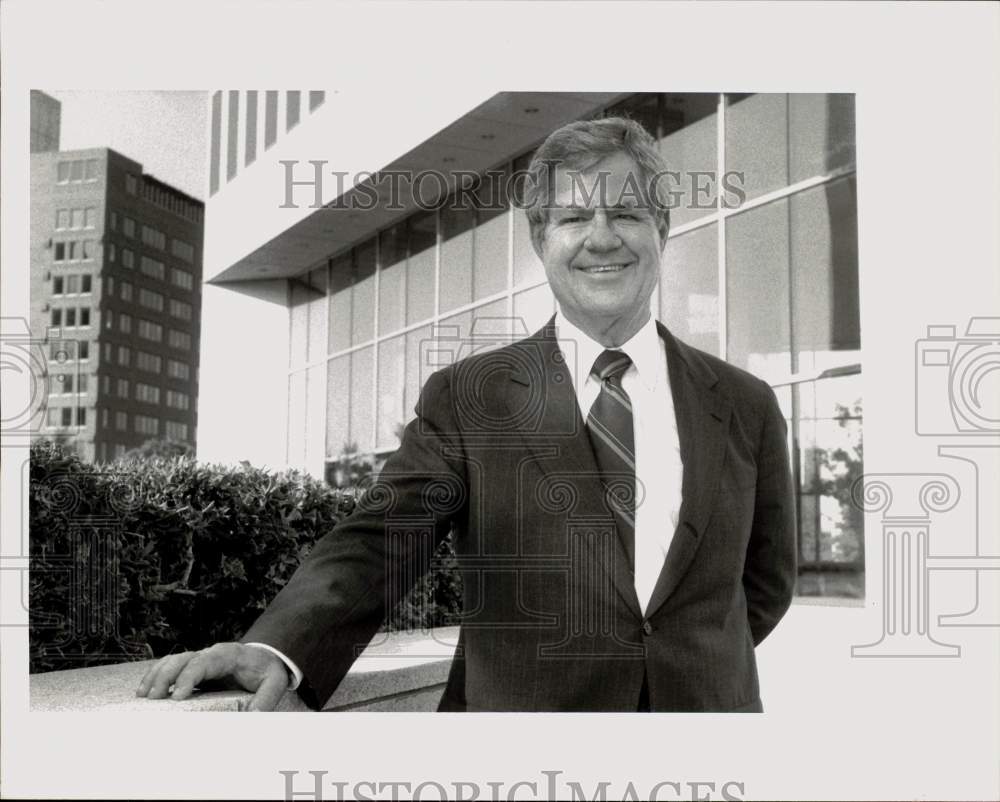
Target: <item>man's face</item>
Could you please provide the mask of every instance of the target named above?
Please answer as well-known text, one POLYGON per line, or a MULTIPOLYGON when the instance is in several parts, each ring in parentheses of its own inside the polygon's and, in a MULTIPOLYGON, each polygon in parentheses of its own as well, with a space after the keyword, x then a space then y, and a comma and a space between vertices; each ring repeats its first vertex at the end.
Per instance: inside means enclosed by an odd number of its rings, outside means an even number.
POLYGON ((577 325, 606 330, 615 325, 627 330, 636 329, 648 318, 650 297, 659 278, 660 261, 666 230, 658 229, 657 219, 641 195, 642 183, 637 165, 627 154, 619 153, 604 159, 585 172, 572 173, 557 167, 546 222, 537 234, 534 243, 536 252, 544 265, 550 285, 563 313, 577 325))

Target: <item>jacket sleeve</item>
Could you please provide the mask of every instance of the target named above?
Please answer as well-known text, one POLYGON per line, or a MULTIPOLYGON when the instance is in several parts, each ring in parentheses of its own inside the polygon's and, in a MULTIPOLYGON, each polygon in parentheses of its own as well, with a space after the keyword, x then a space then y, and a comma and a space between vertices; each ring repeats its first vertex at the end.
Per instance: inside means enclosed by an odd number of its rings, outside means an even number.
POLYGON ((796 578, 796 542, 795 505, 790 462, 787 445, 787 426, 773 391, 770 387, 762 383, 765 394, 763 420, 757 454, 757 480, 754 514, 742 580, 747 603, 749 623, 754 645, 758 645, 772 630, 787 610, 792 600, 796 578))
POLYGON ((434 549, 447 536, 452 520, 461 515, 467 500, 465 468, 457 455, 461 446, 455 424, 448 369, 430 376, 421 394, 415 419, 405 429, 399 449, 389 457, 375 482, 366 490, 354 513, 321 537, 293 576, 241 639, 242 643, 257 642, 267 644, 287 656, 305 675, 297 691, 311 708, 320 709, 376 632, 388 612, 387 605, 399 600, 428 569, 434 549))

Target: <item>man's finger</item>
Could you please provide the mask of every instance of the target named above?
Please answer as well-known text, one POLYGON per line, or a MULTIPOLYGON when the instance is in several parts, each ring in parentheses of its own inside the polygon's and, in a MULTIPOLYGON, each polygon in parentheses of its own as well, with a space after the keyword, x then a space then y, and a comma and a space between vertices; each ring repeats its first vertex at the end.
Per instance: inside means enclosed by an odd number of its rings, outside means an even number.
POLYGON ((277 664, 269 667, 261 684, 252 698, 247 708, 247 712, 269 712, 275 709, 288 688, 288 674, 283 665, 277 664))
POLYGON ((165 697, 170 686, 178 675, 193 656, 190 651, 176 655, 172 655, 163 659, 156 670, 146 694, 147 698, 156 699, 165 697))

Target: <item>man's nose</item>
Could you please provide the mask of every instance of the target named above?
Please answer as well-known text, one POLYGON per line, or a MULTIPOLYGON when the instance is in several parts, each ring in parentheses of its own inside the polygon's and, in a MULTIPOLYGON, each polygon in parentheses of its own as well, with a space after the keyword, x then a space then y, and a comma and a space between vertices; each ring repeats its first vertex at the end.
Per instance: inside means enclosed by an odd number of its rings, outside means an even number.
POLYGON ((617 249, 621 244, 621 239, 609 224, 608 216, 602 210, 598 210, 592 217, 588 228, 585 246, 590 250, 603 252, 617 249))

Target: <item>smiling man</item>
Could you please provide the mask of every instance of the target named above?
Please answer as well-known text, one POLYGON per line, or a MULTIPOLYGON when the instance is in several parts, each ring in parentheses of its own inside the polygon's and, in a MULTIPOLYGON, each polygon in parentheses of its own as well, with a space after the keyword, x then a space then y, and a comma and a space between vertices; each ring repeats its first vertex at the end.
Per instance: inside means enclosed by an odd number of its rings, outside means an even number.
POLYGON ((375 632, 389 607, 428 567, 435 546, 452 530, 464 587, 464 610, 458 650, 439 709, 451 711, 679 711, 746 712, 762 710, 754 651, 789 606, 795 579, 793 499, 784 420, 771 388, 755 377, 678 341, 649 313, 669 224, 669 211, 654 189, 666 170, 652 138, 636 123, 618 117, 569 124, 550 135, 532 159, 525 203, 534 245, 560 309, 542 331, 510 346, 463 360, 429 377, 401 444, 355 513, 322 538, 283 590, 240 641, 163 659, 142 679, 139 696, 186 698, 202 680, 230 676, 255 693, 253 709, 273 709, 290 682, 312 707, 321 707, 375 632))

